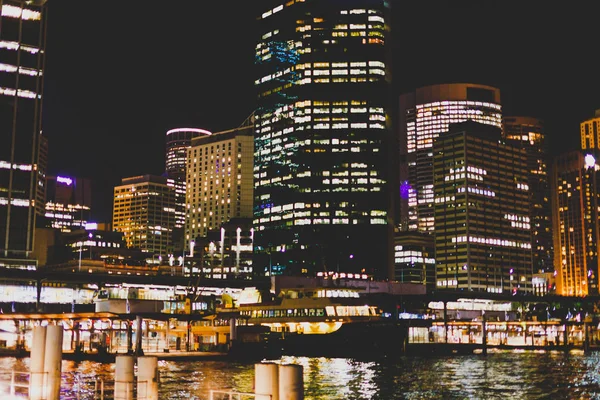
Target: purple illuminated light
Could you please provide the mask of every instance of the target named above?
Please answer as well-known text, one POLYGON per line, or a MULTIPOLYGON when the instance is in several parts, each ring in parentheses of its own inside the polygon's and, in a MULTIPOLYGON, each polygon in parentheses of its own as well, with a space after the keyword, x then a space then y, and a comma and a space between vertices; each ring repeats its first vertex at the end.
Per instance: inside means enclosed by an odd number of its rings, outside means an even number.
POLYGON ((56 181, 60 183, 63 183, 69 186, 72 185, 73 181, 71 178, 65 177, 57 176, 56 181))

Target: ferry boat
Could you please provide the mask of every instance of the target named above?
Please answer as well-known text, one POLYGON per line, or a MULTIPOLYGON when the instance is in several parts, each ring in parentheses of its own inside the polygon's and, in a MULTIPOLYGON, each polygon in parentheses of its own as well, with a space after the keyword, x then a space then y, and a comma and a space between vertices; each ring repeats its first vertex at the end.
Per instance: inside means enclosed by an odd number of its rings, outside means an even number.
POLYGON ((253 303, 239 303, 240 318, 245 318, 248 325, 257 325, 268 326, 273 334, 280 342, 283 354, 302 356, 338 356, 343 357, 352 356, 358 353, 371 353, 376 350, 385 351, 384 344, 401 336, 394 322, 383 316, 381 310, 376 306, 367 304, 365 298, 361 297, 357 289, 325 287, 321 288, 283 288, 275 298, 253 303))
POLYGON ((241 318, 247 319, 249 325, 259 324, 270 327, 272 332, 308 334, 330 334, 340 329, 343 324, 380 320, 381 314, 377 307, 368 305, 361 299, 358 290, 343 288, 294 288, 290 289, 283 289, 279 295, 272 300, 253 304, 240 304, 239 309, 241 318))

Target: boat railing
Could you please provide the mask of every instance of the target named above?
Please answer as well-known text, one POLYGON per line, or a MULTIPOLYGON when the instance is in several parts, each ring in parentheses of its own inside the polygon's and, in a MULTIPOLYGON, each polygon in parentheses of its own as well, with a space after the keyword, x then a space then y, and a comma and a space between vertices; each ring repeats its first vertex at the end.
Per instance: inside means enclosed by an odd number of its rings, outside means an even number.
MULTIPOLYGON (((85 399, 104 400, 115 400, 115 383, 124 386, 124 392, 125 398, 131 398, 130 394, 134 396, 137 400, 142 400, 148 397, 141 393, 136 397, 135 395, 139 389, 140 380, 136 383, 115 381, 106 381, 100 378, 91 379, 87 379, 79 373, 63 373, 61 377, 62 381, 67 383, 67 386, 71 388, 67 393, 61 392, 60 397, 61 400, 81 400, 85 399)), ((9 394, 14 397, 19 396, 29 396, 31 371, 17 371, 12 369, 9 387, 9 394)))

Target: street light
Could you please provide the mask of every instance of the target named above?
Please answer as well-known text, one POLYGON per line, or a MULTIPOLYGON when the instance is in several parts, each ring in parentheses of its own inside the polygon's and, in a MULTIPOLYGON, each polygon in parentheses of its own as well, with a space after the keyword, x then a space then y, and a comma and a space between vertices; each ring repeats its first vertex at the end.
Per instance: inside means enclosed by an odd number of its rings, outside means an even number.
POLYGON ((272 275, 272 255, 270 249, 267 253, 269 256, 269 277, 273 276, 272 275))
POLYGON ((511 289, 511 293, 514 295, 515 294, 513 284, 513 274, 514 270, 512 267, 509 271, 510 276, 509 280, 510 280, 511 289))

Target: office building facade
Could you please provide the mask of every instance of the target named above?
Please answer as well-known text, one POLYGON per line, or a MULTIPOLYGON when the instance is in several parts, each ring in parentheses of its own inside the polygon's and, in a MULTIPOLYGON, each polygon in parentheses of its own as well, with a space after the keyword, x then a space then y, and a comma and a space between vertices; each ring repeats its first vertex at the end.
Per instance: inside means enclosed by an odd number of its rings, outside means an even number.
POLYGON ((599 217, 598 213, 599 199, 598 188, 599 166, 594 155, 586 151, 573 151, 555 157, 552 168, 552 177, 554 237, 554 255, 556 274, 556 287, 557 294, 567 296, 598 295, 598 245, 599 217))
POLYGON ((187 151, 191 144, 193 138, 205 135, 211 135, 211 132, 203 129, 195 128, 177 128, 167 131, 166 136, 166 149, 165 166, 166 176, 172 180, 175 187, 176 199, 176 214, 175 229, 183 229, 185 222, 185 205, 186 183, 186 169, 187 151))
POLYGON ((433 147, 434 184, 435 248, 437 289, 480 291, 492 293, 530 293, 532 289, 532 256, 527 157, 527 151, 501 140, 501 129, 469 121, 451 126, 451 130, 437 139, 433 147))
POLYGON ((550 195, 550 180, 548 162, 548 150, 543 121, 537 118, 522 116, 506 116, 503 120, 503 134, 505 139, 513 145, 524 148, 528 155, 528 167, 529 173, 528 182, 529 188, 533 262, 534 273, 554 273, 554 266, 553 259, 554 255, 552 229, 552 215, 550 195))
POLYGON ((390 200, 388 188, 388 153, 390 141, 389 94, 391 75, 389 52, 389 2, 383 0, 323 1, 308 0, 287 2, 265 12, 259 17, 260 33, 255 55, 257 75, 255 83, 258 99, 255 115, 254 217, 255 239, 255 271, 271 262, 281 266, 280 273, 292 275, 314 275, 318 271, 337 270, 351 272, 365 271, 386 278, 391 269, 393 225, 389 222, 390 200))
POLYGON ((415 231, 399 231, 395 233, 394 248, 394 275, 393 280, 398 282, 405 283, 419 284, 426 286, 428 293, 436 289, 436 279, 435 246, 433 236, 427 233, 415 231))
POLYGON ((502 109, 499 89, 489 86, 465 83, 435 85, 418 88, 414 92, 406 93, 400 96, 398 121, 399 125, 400 156, 401 164, 399 170, 399 219, 398 224, 401 230, 417 230, 423 232, 434 232, 433 154, 432 148, 436 139, 447 132, 450 124, 463 122, 469 120, 500 128, 502 127, 502 109))
POLYGON ((46 179, 46 193, 45 210, 44 217, 45 215, 48 227, 61 230, 63 232, 69 232, 73 230, 85 229, 86 225, 90 220, 90 216, 92 203, 91 194, 91 184, 90 179, 61 176, 48 176, 46 179))
POLYGON ((209 230, 216 230, 233 218, 251 218, 252 214, 253 190, 253 158, 254 152, 253 125, 242 125, 241 127, 195 138, 187 151, 186 186, 186 209, 185 232, 186 248, 190 250, 190 243, 201 237, 206 237, 209 230))
POLYGON ((36 214, 43 212, 44 183, 46 166, 46 142, 42 136, 41 127, 41 112, 46 21, 46 7, 43 0, 33 1, 7 1, 0 2, 0 144, 0 226, 0 266, 23 268, 35 268, 36 263, 32 256, 36 214))
POLYGON ((172 255, 172 235, 176 220, 175 207, 175 188, 166 177, 150 175, 123 178, 121 185, 114 188, 113 216, 112 225, 114 230, 123 233, 128 248, 136 248, 151 255, 165 259, 172 255))
POLYGON ((600 150, 600 110, 596 110, 594 117, 584 121, 580 125, 580 135, 581 149, 583 150, 596 151, 600 150))

